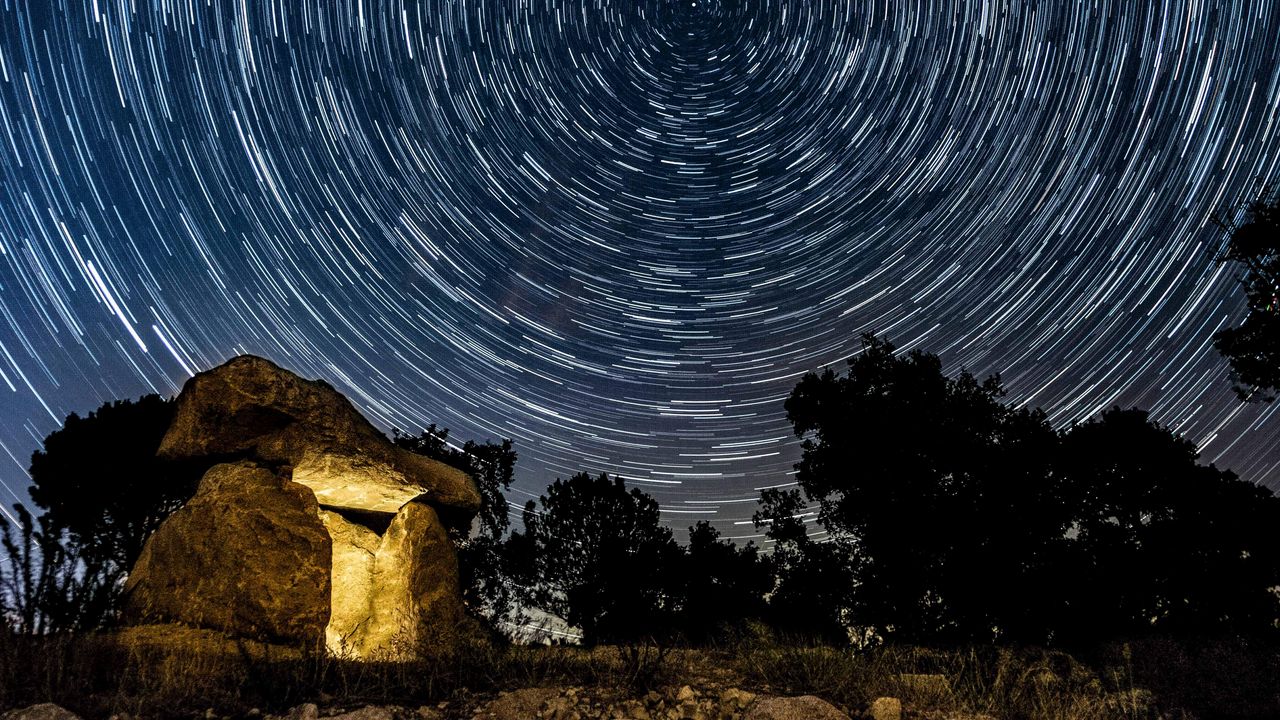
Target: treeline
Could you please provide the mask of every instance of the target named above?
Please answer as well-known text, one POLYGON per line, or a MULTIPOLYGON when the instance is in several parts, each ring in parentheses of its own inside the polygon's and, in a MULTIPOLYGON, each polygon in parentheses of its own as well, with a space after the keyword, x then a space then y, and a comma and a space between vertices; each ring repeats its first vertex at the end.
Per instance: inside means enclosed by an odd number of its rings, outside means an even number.
MULTIPOLYGON (((834 644, 893 642, 944 645, 997 642, 1076 647, 1148 636, 1276 637, 1280 618, 1280 501, 1269 490, 1199 462, 1195 446, 1138 410, 1111 409, 1098 419, 1055 431, 1043 412, 1008 405, 999 378, 946 377, 938 356, 919 351, 902 354, 887 342, 868 335, 845 373, 808 374, 785 403, 788 417, 804 444, 794 488, 765 490, 753 519, 771 551, 734 546, 704 522, 693 526, 683 547, 661 523, 656 501, 617 478, 581 474, 556 482, 523 509, 523 531, 483 535, 485 555, 471 557, 487 588, 502 587, 508 593, 478 592, 472 607, 509 628, 528 621, 528 611, 553 615, 580 629, 587 644, 654 639, 699 643, 764 631, 834 644)), ((399 441, 429 445, 435 431, 399 441)), ((484 495, 504 504, 500 487, 490 486, 484 495)))
MULTIPOLYGON (((885 341, 869 335, 845 372, 810 373, 794 388, 784 407, 803 448, 794 487, 765 490, 753 519, 768 548, 732 544, 706 522, 692 526, 682 544, 662 522, 657 501, 615 476, 581 474, 557 481, 524 507, 521 530, 510 529, 507 498, 517 458, 510 441, 449 445, 448 431, 431 426, 417 436, 395 432, 395 443, 470 472, 481 490, 483 506, 469 533, 456 534, 465 603, 496 635, 526 637, 528 627, 551 615, 578 629, 585 644, 647 642, 698 644, 761 636, 834 644, 906 643, 932 645, 1011 643, 1080 648, 1114 640, 1155 636, 1276 638, 1280 633, 1280 501, 1270 491, 1198 462, 1196 447, 1138 410, 1111 409, 1095 420, 1056 431, 1042 412, 1009 405, 998 377, 945 376, 938 356, 920 351, 901 353, 885 341)), ((91 629, 114 622, 122 582, 150 532, 193 493, 197 478, 184 468, 158 463, 153 454, 172 416, 173 402, 150 396, 106 405, 82 419, 72 414, 33 457, 31 496, 42 512, 35 517, 19 506, 17 527, 4 523, 2 538, 7 560, 0 568, 0 609, 10 632, 41 633, 91 629)))

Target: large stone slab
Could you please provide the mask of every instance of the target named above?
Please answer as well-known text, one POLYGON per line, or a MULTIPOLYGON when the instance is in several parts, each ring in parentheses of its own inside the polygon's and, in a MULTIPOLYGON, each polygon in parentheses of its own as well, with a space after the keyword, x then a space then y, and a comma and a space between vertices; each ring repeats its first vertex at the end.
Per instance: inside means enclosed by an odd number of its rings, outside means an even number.
POLYGON ((181 623, 250 638, 310 646, 321 643, 330 614, 331 540, 319 516, 319 507, 311 490, 251 463, 217 464, 206 472, 193 499, 168 518, 148 540, 126 583, 124 615, 128 624, 181 623))
POLYGON ((168 459, 251 459, 268 466, 290 466, 293 480, 310 488, 320 503, 329 507, 395 513, 408 501, 418 499, 468 518, 479 509, 480 497, 472 479, 459 470, 395 446, 332 387, 321 381, 308 381, 262 358, 242 355, 188 380, 179 396, 174 421, 162 441, 158 454, 168 459))

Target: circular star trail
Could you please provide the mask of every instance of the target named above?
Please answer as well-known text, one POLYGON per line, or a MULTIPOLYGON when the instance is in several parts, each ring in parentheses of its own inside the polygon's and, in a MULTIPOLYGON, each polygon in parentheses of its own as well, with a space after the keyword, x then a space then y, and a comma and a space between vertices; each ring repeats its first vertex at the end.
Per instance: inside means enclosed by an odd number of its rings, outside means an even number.
POLYGON ((174 393, 190 374, 247 351, 335 384, 383 428, 445 424, 458 438, 513 437, 521 456, 516 501, 577 470, 617 472, 656 496, 673 526, 708 518, 730 536, 747 537, 757 488, 788 483, 797 451, 781 402, 803 372, 843 361, 865 330, 941 354, 949 369, 1002 373, 1013 401, 1041 406, 1061 425, 1117 404, 1142 406, 1201 446, 1204 457, 1275 488, 1280 482, 1275 406, 1241 406, 1209 338, 1245 313, 1231 268, 1213 262, 1225 238, 1209 218, 1280 174, 1280 3, 1225 0, 864 3, 827 0, 288 0, 52 0, 8 3, 0 11, 0 467, 6 505, 23 499, 28 455, 68 412, 147 392, 174 393))

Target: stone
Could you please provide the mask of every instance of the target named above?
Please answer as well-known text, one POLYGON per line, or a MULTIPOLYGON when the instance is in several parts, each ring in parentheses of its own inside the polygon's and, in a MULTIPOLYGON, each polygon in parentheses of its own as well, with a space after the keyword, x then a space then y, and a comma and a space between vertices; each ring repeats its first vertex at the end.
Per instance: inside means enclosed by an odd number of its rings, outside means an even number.
POLYGON ((902 703, 898 698, 890 697, 879 697, 872 702, 868 711, 872 720, 901 720, 902 714, 902 703))
POLYGON ((796 697, 761 697, 744 714, 744 720, 849 720, 848 716, 829 703, 814 696, 800 696, 796 697))
POLYGON ((375 611, 366 630, 366 643, 372 647, 388 647, 398 637, 406 633, 413 648, 427 655, 441 654, 453 645, 457 639, 454 634, 461 624, 463 613, 459 584, 457 559, 444 525, 433 508, 423 503, 408 503, 395 516, 382 539, 375 557, 372 602, 375 611))
POLYGON ((469 519, 479 508, 480 496, 471 478, 457 469, 395 446, 357 411, 346 398, 325 382, 305 380, 260 357, 240 356, 188 380, 178 398, 175 417, 157 452, 160 457, 178 460, 248 458, 267 466, 291 466, 292 480, 311 488, 319 502, 327 507, 394 513, 409 500, 420 499, 469 519))
POLYGON ((0 715, 0 720, 80 720, 79 716, 53 703, 41 703, 18 709, 12 709, 0 715))
POLYGON ((125 623, 180 623, 249 638, 313 647, 322 641, 333 653, 358 658, 408 659, 420 652, 447 654, 459 638, 463 616, 455 551, 447 528, 466 527, 481 503, 477 487, 466 473, 395 446, 332 387, 323 382, 305 380, 261 358, 243 355, 188 380, 177 400, 174 415, 157 455, 193 466, 211 465, 194 498, 164 523, 147 544, 126 585, 125 623))
POLYGON ((736 688, 729 688, 724 690, 720 694, 719 701, 722 707, 735 710, 739 710, 744 708, 751 704, 757 696, 753 693, 736 688))
POLYGON ((167 518, 147 541, 125 585, 124 618, 130 624, 181 623, 243 637, 313 647, 323 639, 330 612, 330 569, 331 541, 321 521, 315 497, 309 489, 248 462, 215 465, 205 473, 193 498, 167 518))
POLYGON ((319 716, 318 706, 313 703, 305 703, 294 707, 289 710, 282 716, 268 716, 271 718, 278 718, 278 720, 316 720, 319 716))
POLYGON ((372 529, 353 522, 337 512, 322 511, 322 518, 333 539, 333 615, 326 633, 330 651, 359 658, 400 659, 422 654, 433 655, 445 654, 457 642, 455 635, 463 617, 456 557, 444 526, 432 506, 412 501, 401 508, 380 537, 372 529))
POLYGON ((392 708, 381 706, 366 706, 349 712, 324 718, 321 720, 395 720, 395 713, 392 708))
POLYGON ((325 631, 325 643, 329 650, 340 657, 359 657, 364 649, 358 632, 367 623, 372 612, 371 606, 374 560, 381 538, 373 529, 348 519, 338 512, 321 510, 320 517, 332 540, 331 584, 332 588, 331 615, 325 631))
POLYGON ((476 714, 476 717, 492 720, 529 720, 537 717, 544 705, 558 696, 559 692, 553 688, 525 688, 510 692, 500 693, 498 697, 482 706, 476 714))

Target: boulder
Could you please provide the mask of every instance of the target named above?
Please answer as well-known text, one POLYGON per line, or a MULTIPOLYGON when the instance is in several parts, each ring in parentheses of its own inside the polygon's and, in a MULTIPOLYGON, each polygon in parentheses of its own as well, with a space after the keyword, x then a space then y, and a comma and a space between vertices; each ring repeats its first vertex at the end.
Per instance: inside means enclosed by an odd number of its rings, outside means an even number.
POLYGON ((744 720, 849 720, 849 717, 834 706, 815 696, 799 696, 797 697, 766 697, 758 699, 756 703, 749 707, 744 715, 744 720))
POLYGON ((548 702, 560 696, 560 691, 553 688, 526 688, 508 692, 499 693, 498 697, 479 708, 474 717, 488 720, 525 720, 539 717, 539 713, 548 702))
POLYGON ((23 708, 10 710, 0 715, 0 720, 80 720, 79 716, 53 703, 42 703, 23 708))
POLYGON ((125 585, 124 619, 131 624, 176 622, 225 632, 237 636, 311 646, 322 640, 330 612, 330 537, 321 521, 315 497, 309 489, 248 462, 215 465, 206 472, 194 497, 169 517, 147 541, 125 585))
POLYGON ((445 654, 454 645, 463 614, 459 585, 457 559, 446 531, 437 514, 429 505, 408 502, 397 514, 382 537, 374 559, 372 590, 370 597, 373 612, 364 629, 362 644, 365 648, 390 648, 401 643, 427 655, 445 654))
POLYGON ((461 471, 395 446, 357 411, 346 398, 325 382, 305 380, 260 357, 238 356, 220 366, 190 378, 179 395, 174 419, 161 444, 157 455, 171 459, 252 459, 266 466, 291 466, 292 480, 311 488, 320 504, 328 507, 394 513, 409 500, 420 499, 444 511, 468 518, 478 510, 481 499, 471 478, 461 471))
POLYGON ((902 716, 902 703, 898 698, 892 697, 879 697, 872 702, 869 708, 868 713, 872 720, 901 720, 902 716))
POLYGON ((401 508, 381 535, 338 512, 322 511, 322 519, 333 540, 333 614, 326 635, 330 649, 336 653, 361 658, 397 659, 417 654, 444 654, 453 646, 463 613, 459 589, 457 559, 445 528, 433 507, 412 501, 401 508))

